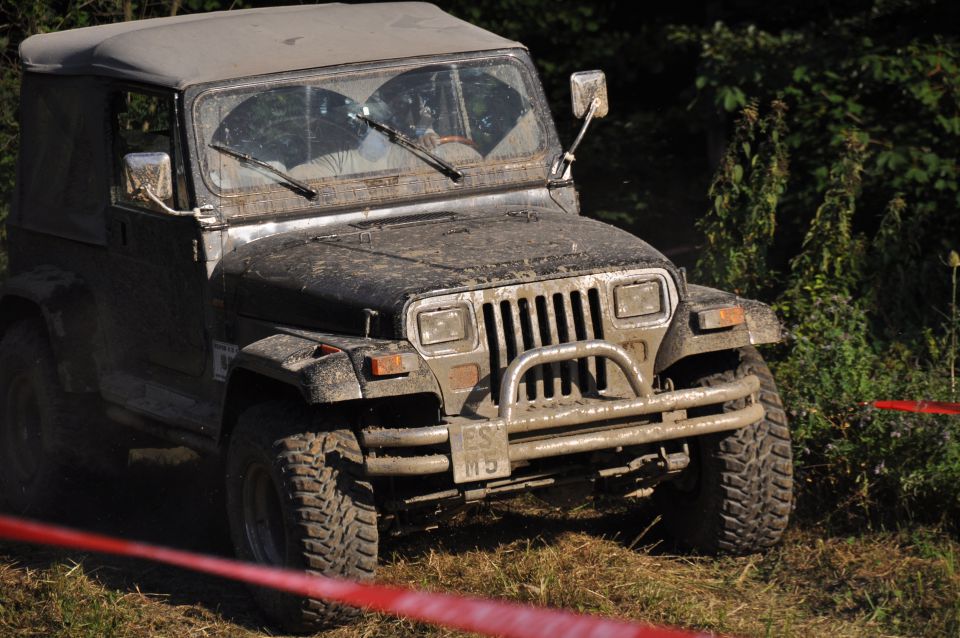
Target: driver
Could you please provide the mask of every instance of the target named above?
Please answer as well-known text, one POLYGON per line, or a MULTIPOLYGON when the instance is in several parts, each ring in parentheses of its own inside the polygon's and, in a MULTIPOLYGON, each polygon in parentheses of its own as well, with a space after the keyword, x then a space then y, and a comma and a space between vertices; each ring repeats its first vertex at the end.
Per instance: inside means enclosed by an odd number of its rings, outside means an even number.
POLYGON ((388 123, 421 145, 432 150, 439 144, 440 137, 433 128, 434 114, 421 92, 412 90, 394 92, 392 96, 386 95, 389 106, 389 111, 392 115, 388 123))

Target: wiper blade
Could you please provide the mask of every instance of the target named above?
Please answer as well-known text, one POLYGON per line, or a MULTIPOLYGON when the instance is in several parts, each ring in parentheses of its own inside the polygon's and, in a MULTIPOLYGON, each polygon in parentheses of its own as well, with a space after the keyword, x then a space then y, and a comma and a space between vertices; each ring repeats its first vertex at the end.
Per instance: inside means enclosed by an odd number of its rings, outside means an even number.
POLYGON ((390 141, 417 154, 429 164, 456 182, 462 181, 464 174, 444 159, 400 132, 385 124, 360 113, 355 113, 354 116, 372 128, 386 135, 390 141))
POLYGON ((226 146, 210 143, 209 147, 222 153, 235 158, 243 162, 260 168, 270 173, 279 178, 280 183, 288 187, 295 192, 312 201, 319 197, 319 192, 307 184, 274 167, 265 161, 256 158, 250 155, 226 146))

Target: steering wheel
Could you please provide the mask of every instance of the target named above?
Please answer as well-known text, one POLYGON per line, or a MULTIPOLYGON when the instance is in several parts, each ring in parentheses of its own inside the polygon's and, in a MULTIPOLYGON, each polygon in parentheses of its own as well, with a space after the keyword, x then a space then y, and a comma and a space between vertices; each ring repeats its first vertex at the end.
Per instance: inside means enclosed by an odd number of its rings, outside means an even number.
POLYGON ((478 150, 476 143, 473 140, 463 136, 453 135, 449 135, 445 136, 439 136, 436 141, 436 145, 440 145, 452 143, 457 143, 466 145, 476 150, 478 150))

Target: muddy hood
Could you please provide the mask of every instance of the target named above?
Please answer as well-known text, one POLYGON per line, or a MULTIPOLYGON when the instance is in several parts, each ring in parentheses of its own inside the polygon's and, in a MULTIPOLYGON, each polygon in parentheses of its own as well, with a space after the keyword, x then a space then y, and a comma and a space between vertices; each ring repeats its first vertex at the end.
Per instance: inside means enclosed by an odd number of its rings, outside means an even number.
POLYGON ((438 221, 361 229, 351 226, 269 237, 246 244, 223 259, 228 311, 235 319, 249 318, 340 334, 363 334, 369 309, 376 313, 371 325, 371 337, 403 338, 402 311, 409 299, 441 293, 632 267, 662 266, 678 278, 675 266, 659 252, 633 235, 596 221, 563 213, 543 212, 532 214, 464 214, 438 221))

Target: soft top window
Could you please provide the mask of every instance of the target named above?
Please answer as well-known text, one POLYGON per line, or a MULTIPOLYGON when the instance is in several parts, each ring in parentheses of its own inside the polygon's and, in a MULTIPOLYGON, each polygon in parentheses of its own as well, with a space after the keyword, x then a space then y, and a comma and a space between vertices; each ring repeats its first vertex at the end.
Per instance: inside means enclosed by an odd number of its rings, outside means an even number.
POLYGON ((104 127, 108 107, 104 80, 91 77, 53 77, 27 73, 23 80, 21 96, 21 138, 31 143, 22 145, 13 223, 41 232, 95 244, 104 244, 107 239, 103 214, 108 203, 109 191, 107 137, 104 127))

